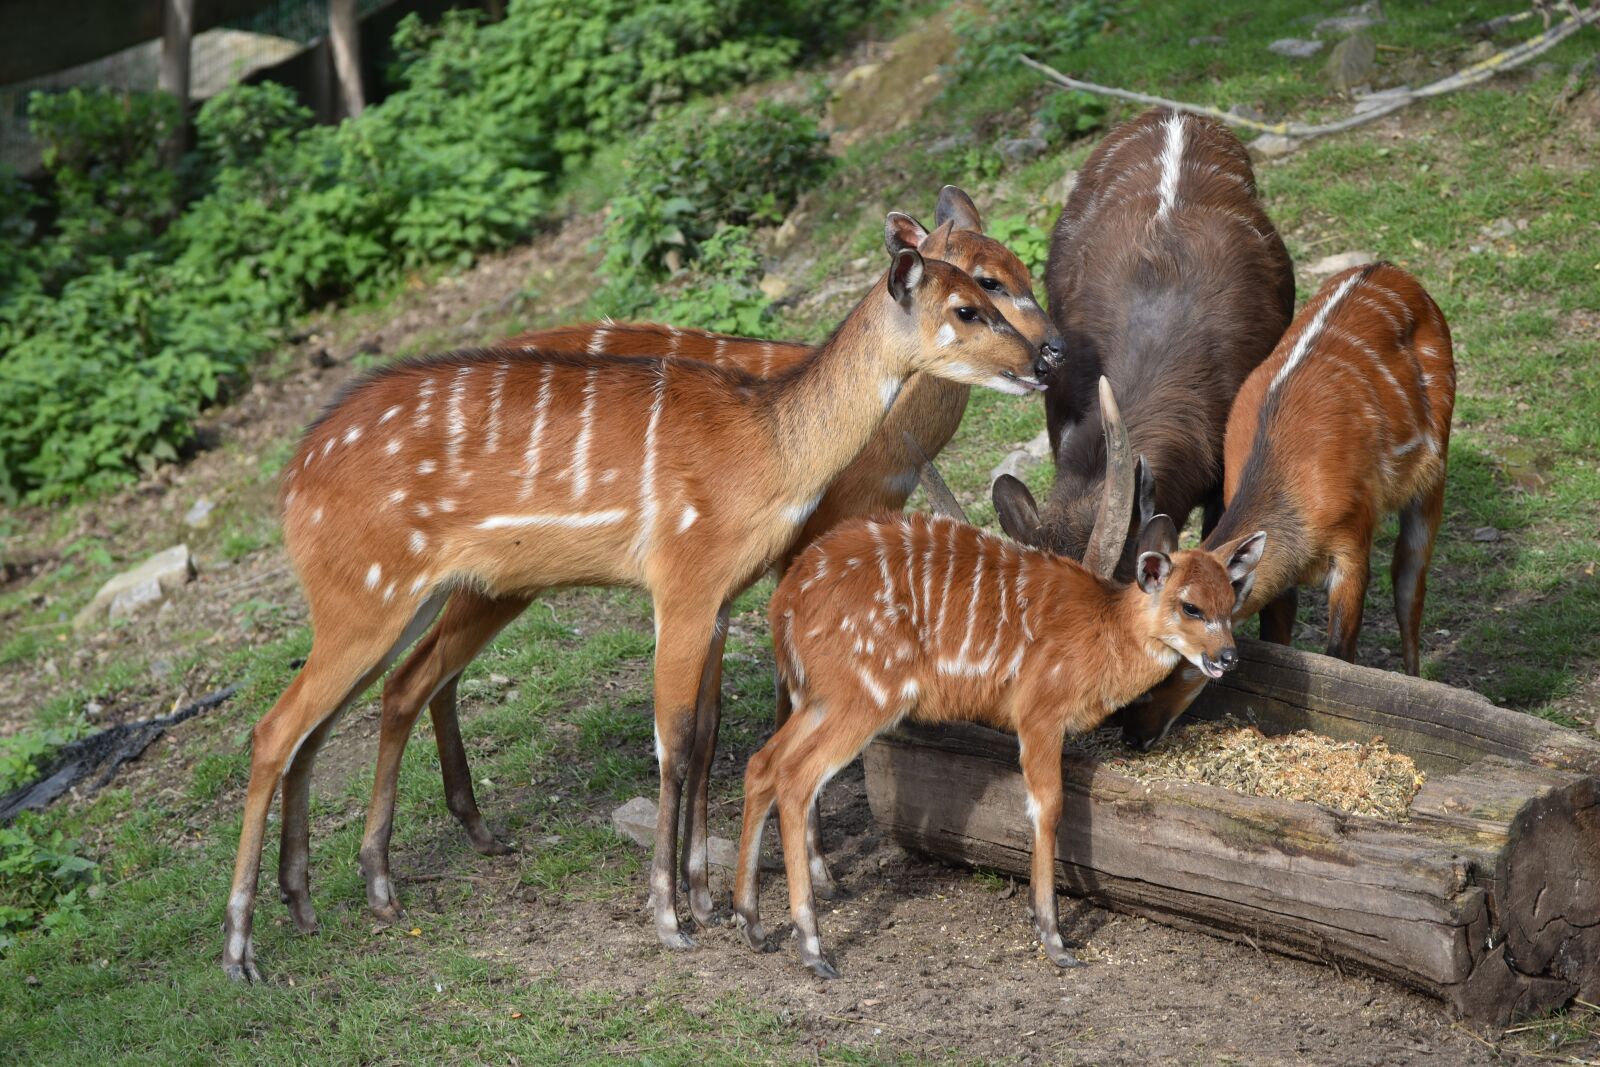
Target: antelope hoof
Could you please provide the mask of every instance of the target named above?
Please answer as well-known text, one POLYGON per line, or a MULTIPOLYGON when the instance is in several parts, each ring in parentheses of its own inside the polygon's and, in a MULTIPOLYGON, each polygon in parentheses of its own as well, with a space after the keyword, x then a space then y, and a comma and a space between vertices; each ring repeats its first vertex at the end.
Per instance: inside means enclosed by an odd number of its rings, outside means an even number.
POLYGON ((742 914, 735 912, 734 917, 734 923, 748 947, 757 952, 764 953, 776 951, 777 947, 768 943, 767 935, 759 920, 752 921, 742 914))
POLYGON ((314 911, 308 900, 301 898, 293 898, 286 900, 292 920, 298 932, 305 935, 315 934, 319 932, 320 927, 314 911))
POLYGON ((852 891, 842 884, 830 878, 825 882, 814 882, 813 891, 814 896, 821 899, 832 901, 842 901, 852 899, 854 895, 852 891))
POLYGON ((403 917, 403 910, 397 900, 391 900, 381 903, 375 903, 369 902, 369 909, 377 920, 386 924, 392 924, 398 922, 403 917))
POLYGON ((807 967, 818 977, 831 980, 840 977, 839 972, 824 958, 819 956, 813 959, 803 959, 807 967))
POLYGON ((492 835, 486 835, 483 839, 473 838, 471 842, 473 848, 482 855, 489 856, 500 856, 514 854, 518 851, 514 845, 503 843, 492 835))
POLYGON ((1053 963, 1060 968, 1065 969, 1085 966, 1066 945, 1059 936, 1052 938, 1042 938, 1041 943, 1047 957, 1053 963))
POLYGON ((252 960, 234 963, 223 962, 223 971, 229 980, 249 984, 261 984, 264 980, 262 975, 252 960))
POLYGON ((672 950, 684 951, 694 949, 697 945, 694 939, 680 929, 673 927, 667 927, 657 924, 657 936, 663 946, 672 950))

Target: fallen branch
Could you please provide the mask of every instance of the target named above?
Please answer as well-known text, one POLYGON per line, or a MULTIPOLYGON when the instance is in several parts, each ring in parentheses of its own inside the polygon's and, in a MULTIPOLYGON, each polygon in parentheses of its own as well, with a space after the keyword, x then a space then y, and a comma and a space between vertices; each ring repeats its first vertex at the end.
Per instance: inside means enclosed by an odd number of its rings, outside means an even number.
POLYGON ((1512 69, 1546 52, 1585 26, 1600 22, 1600 0, 1585 10, 1518 45, 1501 52, 1445 78, 1417 89, 1389 94, 1392 98, 1381 105, 1334 122, 1312 125, 1289 121, 1272 123, 1251 119, 1209 106, 1177 101, 1149 94, 1104 86, 1070 77, 1026 55, 1019 56, 1019 61, 1062 87, 1213 117, 1229 125, 1262 133, 1303 139, 1344 131, 1398 111, 1416 100, 1457 90, 1481 82, 1498 73, 1512 69))
POLYGON ((231 685, 203 697, 168 715, 114 726, 64 746, 35 781, 0 797, 0 825, 4 825, 23 810, 41 811, 73 786, 105 764, 105 770, 89 789, 91 794, 104 787, 125 763, 137 757, 169 728, 222 703, 237 691, 238 685, 231 685))

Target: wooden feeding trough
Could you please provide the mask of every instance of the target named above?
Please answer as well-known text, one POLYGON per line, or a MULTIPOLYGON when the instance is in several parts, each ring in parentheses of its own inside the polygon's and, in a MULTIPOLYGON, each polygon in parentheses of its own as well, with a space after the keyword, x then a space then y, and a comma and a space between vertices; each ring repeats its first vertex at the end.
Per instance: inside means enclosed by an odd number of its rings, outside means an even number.
MULTIPOLYGON (((1403 820, 1351 815, 1316 803, 1248 796, 1215 786, 1173 781, 1142 782, 1070 752, 1064 758, 1066 800, 1057 843, 1057 885, 1103 906, 1300 957, 1373 973, 1440 998, 1469 1019, 1494 1024, 1556 1008, 1575 996, 1600 1004, 1600 741, 1526 715, 1497 708, 1475 693, 1258 642, 1240 641, 1240 668, 1209 686, 1189 715, 1239 718, 1273 734, 1305 729, 1340 740, 1382 740, 1414 761, 1427 778, 1403 820)), ((874 816, 902 844, 945 859, 1026 876, 1029 869, 1029 826, 1014 737, 975 726, 905 727, 878 740, 865 753, 869 802, 874 816)))

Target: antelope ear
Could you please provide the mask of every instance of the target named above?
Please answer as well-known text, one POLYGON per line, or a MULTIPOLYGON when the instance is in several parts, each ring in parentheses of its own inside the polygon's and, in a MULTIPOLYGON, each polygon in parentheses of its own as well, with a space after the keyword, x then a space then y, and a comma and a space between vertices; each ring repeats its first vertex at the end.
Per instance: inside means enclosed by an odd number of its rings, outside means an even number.
POLYGON ((1241 581, 1252 573, 1263 556, 1267 536, 1266 531, 1261 530, 1221 547, 1216 553, 1217 558, 1223 563, 1236 588, 1241 581))
POLYGON ((1178 532, 1174 522, 1170 516, 1162 514, 1154 516, 1142 526, 1138 544, 1138 549, 1141 554, 1158 554, 1164 557, 1177 550, 1178 532))
POLYGON ((992 498, 1002 530, 1016 542, 1031 546, 1040 546, 1039 516, 1036 502, 1026 485, 1012 475, 1005 474, 997 478, 992 488, 992 498))
POLYGON ((903 306, 908 305, 914 291, 925 277, 925 269, 922 257, 915 249, 901 249, 893 252, 893 259, 888 275, 888 286, 890 294, 897 303, 903 306))
POLYGON ((917 249, 928 236, 928 230, 914 218, 902 212, 892 211, 887 214, 885 226, 885 242, 891 256, 902 249, 917 249))
POLYGON ((1136 579, 1141 590, 1148 594, 1155 594, 1162 588, 1171 570, 1171 561, 1166 553, 1158 551, 1143 551, 1138 557, 1136 567, 1136 579))
POLYGON ((961 189, 952 185, 946 185, 941 189, 936 208, 936 226, 953 221, 955 229, 982 233, 983 229, 981 217, 971 198, 961 189))
POLYGON ((1154 497, 1154 481, 1152 469, 1146 457, 1140 454, 1136 462, 1136 477, 1139 525, 1141 530, 1155 519, 1154 497))

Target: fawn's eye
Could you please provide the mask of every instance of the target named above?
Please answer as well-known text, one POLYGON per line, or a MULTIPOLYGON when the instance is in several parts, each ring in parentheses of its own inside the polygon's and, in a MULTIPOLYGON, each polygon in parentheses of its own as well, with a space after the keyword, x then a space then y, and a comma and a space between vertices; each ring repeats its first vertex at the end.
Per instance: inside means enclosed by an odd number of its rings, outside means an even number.
POLYGON ((989 292, 997 292, 1003 290, 1003 285, 998 279, 987 277, 977 279, 980 287, 989 292))
POLYGON ((976 309, 969 306, 963 306, 956 309, 956 314, 959 319, 964 322, 971 322, 975 320, 979 317, 979 313, 976 309))
POLYGON ((1184 615, 1193 619, 1202 619, 1202 613, 1198 607, 1188 602, 1181 602, 1181 609, 1184 615))

